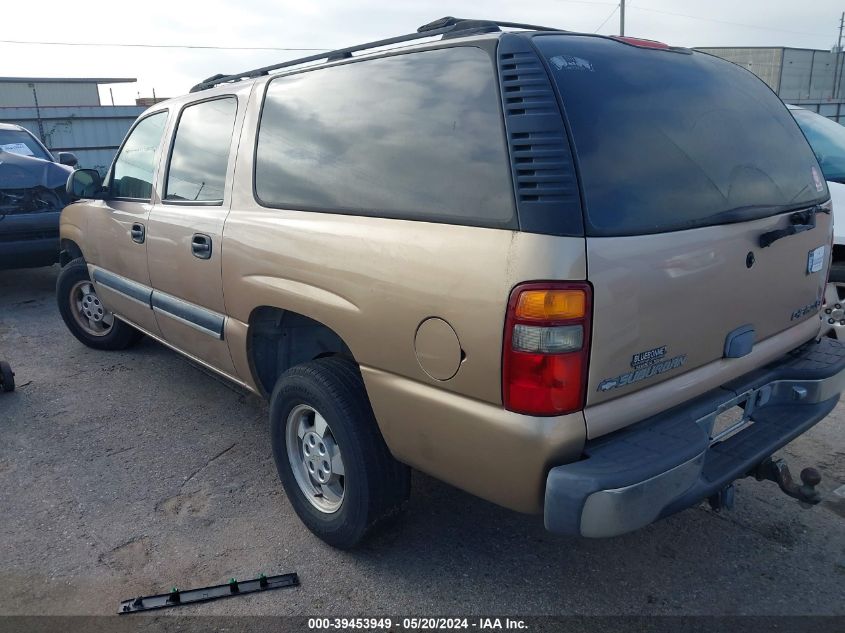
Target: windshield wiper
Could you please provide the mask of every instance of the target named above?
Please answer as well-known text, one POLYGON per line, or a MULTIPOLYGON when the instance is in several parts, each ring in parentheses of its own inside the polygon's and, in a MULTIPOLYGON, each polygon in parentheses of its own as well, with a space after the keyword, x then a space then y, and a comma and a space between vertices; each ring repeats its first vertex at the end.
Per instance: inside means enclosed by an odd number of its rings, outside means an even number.
POLYGON ((783 229, 778 229, 761 234, 759 238, 759 244, 761 248, 766 248, 776 241, 783 238, 813 229, 816 225, 816 214, 821 212, 830 214, 830 210, 820 205, 815 205, 809 209, 802 211, 795 212, 789 216, 790 225, 783 229))
POLYGON ((715 214, 706 218, 707 225, 712 225, 738 223, 759 219, 781 213, 795 208, 795 206, 765 205, 749 205, 738 207, 715 214))

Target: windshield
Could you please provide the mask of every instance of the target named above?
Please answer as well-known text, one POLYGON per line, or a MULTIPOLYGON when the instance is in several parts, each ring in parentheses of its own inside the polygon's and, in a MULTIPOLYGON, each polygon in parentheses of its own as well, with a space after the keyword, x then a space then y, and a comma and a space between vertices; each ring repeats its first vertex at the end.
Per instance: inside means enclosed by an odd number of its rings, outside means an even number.
POLYGON ((29 133, 18 130, 6 130, 0 129, 0 151, 38 158, 46 160, 53 160, 50 156, 46 154, 44 150, 41 146, 29 133))
POLYGON ((601 37, 562 35, 534 36, 534 43, 546 61, 560 93, 571 131, 579 166, 586 211, 585 218, 589 235, 630 235, 662 232, 752 219, 803 207, 825 200, 829 196, 816 159, 789 111, 764 83, 739 66, 705 54, 639 48, 601 37))
POLYGON ((826 180, 845 183, 845 127, 825 117, 810 111, 801 109, 791 111, 808 140, 820 164, 826 180))

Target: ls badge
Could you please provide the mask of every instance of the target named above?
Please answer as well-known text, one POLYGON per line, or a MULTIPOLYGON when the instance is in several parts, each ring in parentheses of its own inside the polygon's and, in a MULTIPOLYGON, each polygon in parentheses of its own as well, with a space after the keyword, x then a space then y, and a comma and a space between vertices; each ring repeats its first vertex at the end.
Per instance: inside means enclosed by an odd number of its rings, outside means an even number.
POLYGON ((825 259, 825 255, 826 249, 824 245, 812 250, 808 253, 807 274, 812 274, 822 270, 825 259))

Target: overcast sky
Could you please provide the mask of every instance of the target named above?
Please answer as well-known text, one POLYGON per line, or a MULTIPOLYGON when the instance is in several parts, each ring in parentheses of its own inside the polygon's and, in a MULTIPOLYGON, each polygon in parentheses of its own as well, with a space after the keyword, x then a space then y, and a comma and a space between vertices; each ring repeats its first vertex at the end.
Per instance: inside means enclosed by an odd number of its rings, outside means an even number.
MULTIPOLYGON (((602 0, 459 1, 419 0, 408 2, 377 0, 149 0, 109 0, 104 3, 69 4, 66 0, 4 3, 1 40, 53 42, 145 44, 242 47, 336 48, 414 31, 417 26, 446 15, 526 22, 585 32, 618 33, 619 17, 615 2, 602 0)), ((845 0, 710 0, 706 3, 677 0, 634 0, 626 3, 626 34, 684 46, 785 46, 828 49, 837 41, 839 19, 845 0)), ((218 73, 237 72, 308 54, 308 51, 254 50, 231 50, 17 44, 0 42, 0 75, 59 77, 136 77, 137 84, 113 86, 116 104, 132 103, 139 92, 143 96, 177 96, 205 77, 218 73)), ((110 99, 107 86, 100 91, 105 104, 110 99)))

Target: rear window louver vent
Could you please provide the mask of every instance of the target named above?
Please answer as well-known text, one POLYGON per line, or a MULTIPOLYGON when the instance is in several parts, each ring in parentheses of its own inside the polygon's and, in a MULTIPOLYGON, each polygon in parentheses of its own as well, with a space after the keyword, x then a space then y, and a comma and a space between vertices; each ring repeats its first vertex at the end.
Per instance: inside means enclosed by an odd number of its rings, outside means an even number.
POLYGON ((574 163, 567 133, 553 89, 546 71, 528 39, 517 35, 505 35, 500 39, 498 57, 500 81, 505 122, 521 229, 525 231, 561 235, 584 236, 579 189, 574 163))

